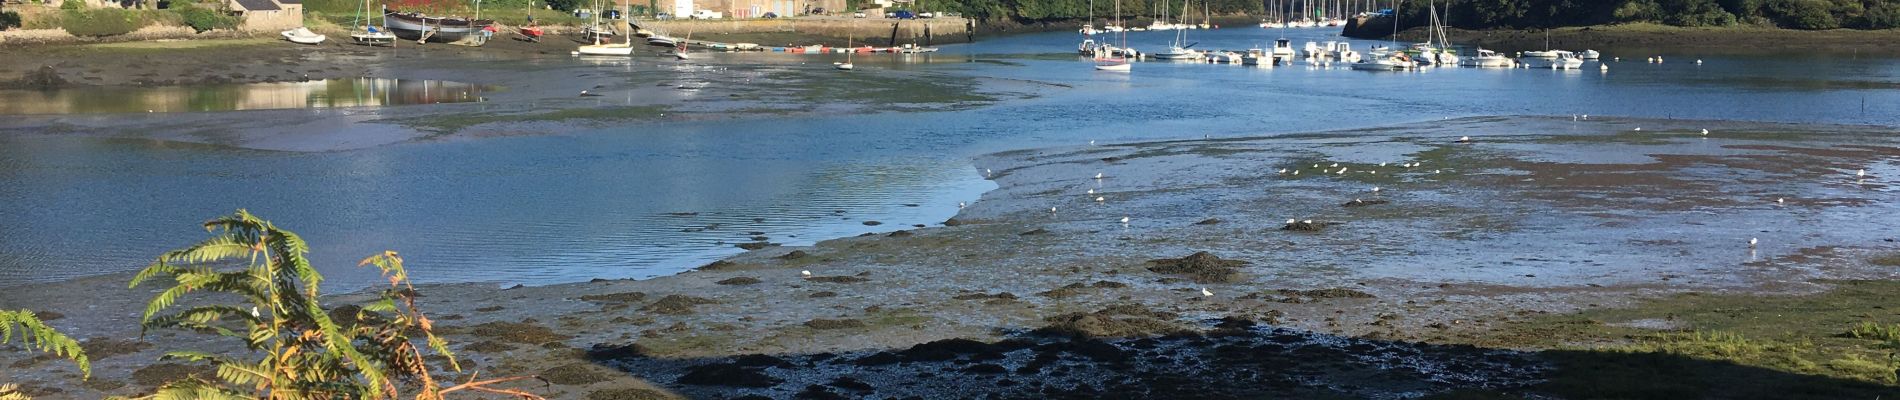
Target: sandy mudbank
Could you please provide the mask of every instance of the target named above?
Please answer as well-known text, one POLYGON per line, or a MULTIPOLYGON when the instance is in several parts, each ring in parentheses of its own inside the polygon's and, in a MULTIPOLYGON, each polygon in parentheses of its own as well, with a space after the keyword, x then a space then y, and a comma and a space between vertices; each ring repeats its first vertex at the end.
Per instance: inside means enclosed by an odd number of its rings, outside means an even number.
MULTIPOLYGON (((1899 271, 1867 260, 1891 250, 1892 178, 1900 177, 1900 144, 1887 129, 1717 122, 1515 117, 1435 121, 1428 125, 1258 138, 1148 143, 1011 151, 976 160, 1001 187, 959 213, 956 225, 833 240, 808 247, 765 247, 680 275, 641 281, 602 281, 504 289, 478 284, 428 286, 423 304, 482 375, 541 374, 555 380, 547 393, 560 398, 933 397, 987 393, 1006 398, 1133 396, 1394 398, 1477 390, 1511 394, 1575 393, 1549 382, 1579 360, 1627 362, 1616 355, 1525 352, 1554 346, 1551 321, 1585 310, 1641 305, 1646 299, 1708 293, 1753 296, 1809 295, 1837 287, 1836 279, 1892 280, 1899 271), (1286 230, 1289 220, 1322 224, 1319 230, 1286 230)), ((102 277, 0 292, 0 306, 41 308, 67 316, 54 324, 85 337, 132 338, 142 294, 121 290, 123 277, 102 277)), ((65 385, 67 372, 0 353, 1 363, 24 363, 0 375, 54 398, 136 393, 135 371, 165 349, 193 344, 159 335, 155 345, 96 360, 95 380, 122 384, 65 385)), ((1750 369, 1737 375, 1858 394, 1868 384, 1750 369)), ((1597 326, 1686 328, 1686 324, 1650 324, 1594 316, 1597 326)))

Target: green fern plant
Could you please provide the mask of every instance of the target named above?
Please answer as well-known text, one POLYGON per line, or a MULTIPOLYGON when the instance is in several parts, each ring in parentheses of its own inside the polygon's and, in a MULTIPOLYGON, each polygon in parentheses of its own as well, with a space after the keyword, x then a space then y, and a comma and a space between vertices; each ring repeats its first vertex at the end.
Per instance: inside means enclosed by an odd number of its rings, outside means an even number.
POLYGON ((164 253, 131 280, 132 287, 164 276, 174 284, 154 297, 143 312, 142 329, 180 329, 217 334, 239 340, 262 357, 247 360, 207 352, 181 351, 167 353, 165 357, 215 366, 215 380, 196 377, 168 383, 147 399, 379 399, 400 397, 404 387, 414 386, 417 400, 441 399, 444 394, 465 390, 504 394, 526 399, 541 398, 527 392, 491 386, 530 377, 502 378, 443 387, 431 377, 423 347, 450 360, 448 368, 460 372, 444 340, 434 335, 432 323, 415 306, 416 293, 397 253, 389 252, 367 258, 358 265, 378 267, 391 285, 382 291, 381 299, 362 308, 343 325, 333 319, 319 304, 319 286, 323 279, 305 256, 309 246, 297 235, 239 209, 236 214, 207 221, 203 226, 213 237, 188 247, 164 253), (236 295, 243 300, 238 304, 178 305, 188 295, 202 292, 236 295), (413 334, 420 334, 425 346, 416 346, 413 334))
MULTIPOLYGON (((71 360, 78 366, 85 378, 90 378, 90 366, 89 359, 77 341, 57 331, 44 323, 32 311, 23 309, 18 311, 0 310, 0 344, 12 343, 17 334, 22 344, 28 349, 48 353, 71 360)), ((17 384, 0 383, 0 400, 30 400, 28 396, 21 392, 17 384)))

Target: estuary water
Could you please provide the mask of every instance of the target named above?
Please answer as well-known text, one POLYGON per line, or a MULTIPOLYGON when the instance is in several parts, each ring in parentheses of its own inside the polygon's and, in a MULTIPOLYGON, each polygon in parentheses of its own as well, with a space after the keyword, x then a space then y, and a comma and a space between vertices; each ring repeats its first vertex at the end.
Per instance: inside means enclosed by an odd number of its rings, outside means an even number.
MULTIPOLYGON (((1429 124, 1445 118, 1486 115, 1578 115, 1900 126, 1900 57, 1863 55, 1785 54, 1754 56, 1652 54, 1632 49, 1602 49, 1611 70, 1600 72, 1594 62, 1581 71, 1446 68, 1407 72, 1372 72, 1302 66, 1262 69, 1238 66, 1144 62, 1131 73, 1099 73, 1073 55, 1079 34, 1061 32, 1012 36, 948 47, 929 57, 856 56, 859 72, 894 69, 933 74, 940 79, 988 79, 1037 85, 1036 96, 970 109, 639 123, 574 133, 413 142, 347 151, 300 153, 100 137, 0 136, 0 287, 137 269, 162 251, 202 239, 196 222, 243 207, 305 235, 332 287, 351 288, 377 282, 354 262, 384 249, 401 251, 418 281, 538 285, 602 278, 641 278, 673 274, 739 251, 734 244, 759 240, 796 245, 832 238, 938 224, 993 187, 971 156, 1012 149, 1133 141, 1262 135, 1381 126, 1429 124), (1656 55, 1670 60, 1660 65, 1642 61, 1656 55)), ((1188 32, 1197 48, 1246 49, 1286 36, 1298 47, 1308 41, 1340 40, 1332 29, 1270 31, 1250 26, 1188 32)), ((704 53, 697 62, 735 63, 792 57, 784 54, 704 53)), ((1151 52, 1165 47, 1174 32, 1140 32, 1129 35, 1129 44, 1151 52)), ((829 68, 829 56, 811 56, 810 68, 829 68)), ((1352 41, 1361 52, 1381 41, 1352 41)))

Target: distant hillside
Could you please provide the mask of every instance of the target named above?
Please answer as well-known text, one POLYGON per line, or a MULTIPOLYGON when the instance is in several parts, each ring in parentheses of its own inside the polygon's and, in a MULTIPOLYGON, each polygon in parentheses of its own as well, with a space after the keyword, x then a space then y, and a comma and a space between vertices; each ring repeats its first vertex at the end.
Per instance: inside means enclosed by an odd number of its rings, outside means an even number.
MULTIPOLYGON (((1438 2, 1440 17, 1453 27, 1475 30, 1541 28, 1647 22, 1686 27, 1725 26, 1758 26, 1805 30, 1847 29, 1883 29, 1900 28, 1900 0, 1620 0, 1598 1, 1558 0, 1447 0, 1438 2)), ((1399 30, 1429 25, 1426 2, 1407 1, 1397 11, 1399 30)), ((1348 29, 1347 36, 1366 38, 1384 37, 1392 32, 1392 20, 1376 18, 1364 22, 1364 29, 1348 29)))

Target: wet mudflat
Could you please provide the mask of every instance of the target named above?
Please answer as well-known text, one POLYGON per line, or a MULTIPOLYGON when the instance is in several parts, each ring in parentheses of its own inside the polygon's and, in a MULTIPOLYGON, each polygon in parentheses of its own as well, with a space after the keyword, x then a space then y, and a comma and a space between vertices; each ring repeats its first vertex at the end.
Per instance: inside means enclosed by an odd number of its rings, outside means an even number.
MULTIPOLYGON (((1483 117, 1341 132, 1020 150, 979 157, 975 169, 999 186, 939 225, 792 247, 769 245, 675 276, 500 289, 480 283, 426 286, 424 305, 482 374, 544 374, 550 394, 563 398, 910 397, 1197 397, 1272 396, 1362 398, 1480 395, 1749 397, 1792 392, 1855 398, 1893 392, 1892 378, 1879 375, 1879 342, 1841 336, 1859 322, 1900 323, 1887 280, 1895 279, 1892 177, 1900 177, 1900 143, 1887 128, 1564 117, 1483 117)), ((32 287, 0 295, 6 305, 32 299, 102 337, 130 337, 143 293, 93 289, 87 302, 58 301, 109 277, 32 287)), ((95 360, 95 380, 126 381, 158 348, 95 360)), ((46 370, 15 378, 46 390, 62 371, 46 370)), ((117 389, 64 388, 60 395, 136 392, 130 383, 117 389)))

